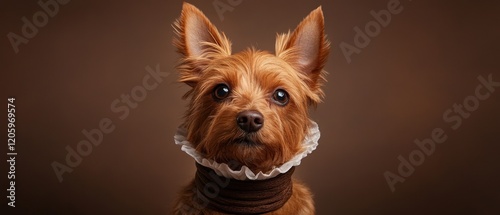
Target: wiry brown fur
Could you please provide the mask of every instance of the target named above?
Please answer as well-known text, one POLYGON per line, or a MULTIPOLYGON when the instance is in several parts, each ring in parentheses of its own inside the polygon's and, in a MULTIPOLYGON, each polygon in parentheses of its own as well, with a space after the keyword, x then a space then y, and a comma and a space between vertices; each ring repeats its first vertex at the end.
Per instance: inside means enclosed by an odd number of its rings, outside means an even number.
MULTIPOLYGON (((231 44, 224 34, 219 32, 197 7, 184 3, 180 18, 173 24, 177 37, 174 43, 182 57, 178 67, 180 75, 179 81, 187 84, 193 88, 183 97, 191 99, 185 118, 185 125, 188 131, 187 139, 195 145, 197 151, 206 157, 220 163, 235 162, 247 166, 254 172, 262 171, 266 172, 284 163, 302 150, 301 143, 309 129, 308 106, 318 104, 324 96, 321 87, 325 79, 323 69, 329 50, 329 42, 325 39, 323 17, 321 8, 316 9, 300 23, 293 33, 278 35, 276 43, 276 54, 256 50, 252 48, 236 54, 231 54, 231 44), (247 134, 239 128, 236 122, 237 114, 246 110, 252 110, 260 112, 265 120, 264 125, 258 132, 247 134), (222 83, 228 85, 231 91, 228 98, 221 101, 214 100, 213 93, 216 86, 222 83), (284 89, 290 97, 288 105, 281 106, 274 103, 271 98, 276 89, 284 89), (255 144, 238 144, 233 141, 245 135, 255 144)), ((312 197, 308 189, 294 180, 292 197, 282 208, 268 214, 314 214, 312 197)), ((197 208, 193 182, 183 190, 174 210, 174 214, 221 214, 205 208, 197 208), (186 212, 186 207, 196 210, 186 212)))

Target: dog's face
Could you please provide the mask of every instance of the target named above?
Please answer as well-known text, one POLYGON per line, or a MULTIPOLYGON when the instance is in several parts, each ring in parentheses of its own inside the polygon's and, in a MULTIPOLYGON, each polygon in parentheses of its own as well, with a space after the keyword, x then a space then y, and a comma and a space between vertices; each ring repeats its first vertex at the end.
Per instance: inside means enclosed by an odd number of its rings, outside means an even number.
MULTIPOLYGON (((308 107, 321 101, 323 93, 320 89, 323 81, 323 68, 329 49, 329 42, 325 39, 323 17, 321 8, 316 9, 303 20, 293 33, 278 35, 276 43, 276 55, 251 49, 232 55, 229 40, 213 26, 203 13, 193 6, 185 2, 181 16, 174 25, 178 37, 173 41, 183 57, 178 67, 180 74, 180 81, 192 87, 185 97, 190 99, 189 108, 186 114, 186 124, 188 132, 188 140, 195 145, 197 150, 207 158, 223 163, 235 163, 248 166, 253 172, 266 171, 287 161, 301 150, 301 143, 307 133, 309 125, 308 107)), ((236 170, 239 166, 233 166, 236 170)))

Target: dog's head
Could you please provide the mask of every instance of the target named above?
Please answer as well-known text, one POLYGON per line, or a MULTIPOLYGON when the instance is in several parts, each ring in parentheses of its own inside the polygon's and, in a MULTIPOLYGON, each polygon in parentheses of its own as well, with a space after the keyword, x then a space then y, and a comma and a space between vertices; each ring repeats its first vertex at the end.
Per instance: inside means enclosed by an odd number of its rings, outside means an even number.
POLYGON ((197 150, 207 158, 226 163, 233 162, 248 166, 253 172, 266 171, 287 161, 301 150, 301 143, 307 133, 310 124, 308 116, 308 107, 319 103, 324 95, 321 89, 324 79, 323 69, 329 50, 329 43, 324 36, 324 21, 322 11, 320 7, 311 12, 297 27, 294 32, 276 36, 275 54, 249 49, 235 54, 231 54, 231 44, 224 34, 218 31, 200 10, 188 3, 184 3, 181 15, 174 25, 177 36, 174 40, 174 44, 183 56, 178 67, 180 74, 179 80, 193 88, 183 97, 191 99, 185 118, 189 141, 194 144, 197 150))

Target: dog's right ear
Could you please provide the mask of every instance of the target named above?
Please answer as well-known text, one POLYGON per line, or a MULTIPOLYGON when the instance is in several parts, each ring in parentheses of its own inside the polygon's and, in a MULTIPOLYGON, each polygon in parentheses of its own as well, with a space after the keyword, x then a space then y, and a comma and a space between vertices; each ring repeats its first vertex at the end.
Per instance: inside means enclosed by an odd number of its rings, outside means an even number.
POLYGON ((173 25, 176 36, 174 39, 173 43, 176 47, 178 52, 183 55, 183 57, 178 67, 180 74, 179 81, 187 84, 193 87, 197 84, 200 75, 208 65, 210 61, 218 57, 231 55, 231 44, 224 34, 219 32, 217 29, 201 11, 193 5, 184 2, 180 16, 173 25))

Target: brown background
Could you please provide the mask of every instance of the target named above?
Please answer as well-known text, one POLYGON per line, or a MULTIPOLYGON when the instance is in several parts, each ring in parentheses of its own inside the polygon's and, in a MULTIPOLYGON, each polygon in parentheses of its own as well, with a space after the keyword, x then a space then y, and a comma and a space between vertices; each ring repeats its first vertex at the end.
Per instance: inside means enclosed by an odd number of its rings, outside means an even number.
MULTIPOLYGON (((454 132, 442 118, 443 112, 473 93, 479 83, 477 77, 493 73, 493 80, 500 81, 499 4, 492 1, 458 1, 402 0, 403 9, 360 54, 352 56, 352 64, 347 63, 338 45, 343 41, 353 45, 354 26, 363 27, 372 18, 368 11, 385 9, 388 1, 244 1, 220 20, 211 1, 191 1, 205 13, 215 25, 232 39, 234 52, 250 46, 273 51, 275 34, 295 27, 302 18, 319 5, 323 5, 327 33, 334 46, 325 69, 330 73, 325 90, 328 98, 312 113, 322 132, 319 148, 302 162, 295 175, 307 183, 314 192, 318 214, 500 214, 499 156, 500 132, 500 88, 479 105, 478 109, 454 132), (416 147, 412 140, 427 138, 435 127, 442 127, 448 136, 446 142, 437 146, 435 152, 403 183, 397 184, 395 193, 391 192, 383 176, 384 171, 397 172, 398 155, 405 157, 416 147)), ((180 99, 187 88, 175 82, 176 75, 173 69, 178 56, 171 45, 172 33, 171 24, 180 13, 181 1, 73 1, 61 7, 58 14, 15 54, 6 36, 9 31, 20 35, 23 16, 30 18, 40 8, 35 1, 3 0, 1 4, 1 55, 2 107, 6 107, 6 97, 17 97, 17 193, 15 210, 7 209, 5 196, 0 205, 9 214, 165 214, 178 190, 192 178, 194 171, 193 161, 173 143, 173 136, 181 118, 186 102, 180 99), (59 183, 50 165, 53 161, 64 162, 67 146, 75 147, 84 137, 80 130, 96 128, 100 119, 105 117, 112 119, 116 127, 88 157, 59 183), (172 74, 123 120, 110 110, 110 103, 141 83, 145 65, 156 66, 172 74)), ((6 196, 6 162, 0 162, 1 195, 6 196)), ((6 158, 5 114, 1 114, 2 160, 6 158)))

